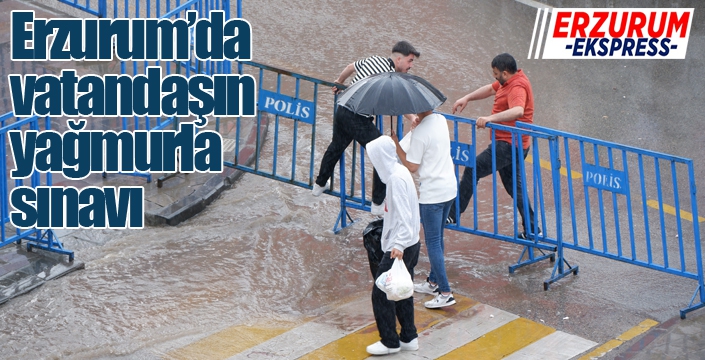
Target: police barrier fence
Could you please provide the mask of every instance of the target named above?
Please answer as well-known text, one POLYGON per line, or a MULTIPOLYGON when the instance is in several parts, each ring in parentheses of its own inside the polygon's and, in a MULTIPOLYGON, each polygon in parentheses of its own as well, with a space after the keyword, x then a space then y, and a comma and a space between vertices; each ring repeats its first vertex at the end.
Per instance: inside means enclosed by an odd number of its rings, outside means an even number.
POLYGON ((69 262, 74 260, 74 251, 66 250, 52 229, 31 228, 27 229, 15 228, 10 220, 10 194, 14 188, 25 186, 36 188, 40 186, 52 186, 52 173, 46 173, 42 174, 35 169, 27 179, 11 179, 9 169, 14 168, 13 158, 8 152, 10 145, 7 140, 9 131, 25 131, 29 130, 38 131, 51 129, 51 121, 49 117, 41 117, 33 116, 22 119, 15 117, 13 113, 6 113, 0 117, 0 169, 4 170, 3 175, 0 179, 0 216, 2 223, 0 230, 0 247, 13 243, 21 244, 22 240, 27 240, 27 250, 31 251, 34 247, 69 256, 69 262))
MULTIPOLYGON (((448 229, 523 245, 524 249, 516 263, 509 267, 510 273, 520 267, 547 259, 555 262, 551 277, 544 282, 544 289, 548 290, 550 284, 570 274, 578 274, 579 267, 570 264, 564 255, 564 249, 575 250, 696 280, 699 284, 690 305, 681 311, 681 315, 703 306, 703 277, 695 185, 691 160, 587 138, 521 122, 516 128, 493 123, 479 137, 475 120, 442 113, 451 124, 451 151, 459 184, 462 177, 461 168, 466 175, 464 189, 472 189, 465 212, 460 213, 460 198, 456 199, 455 224, 447 225, 448 229), (498 130, 511 134, 510 152, 496 139, 498 130), (486 179, 478 182, 478 172, 481 168, 486 179), (664 177, 661 168, 670 169, 664 177), (476 162, 483 156, 484 165, 476 162)), ((258 107, 260 114, 256 120, 239 119, 238 126, 251 121, 260 130, 263 112, 275 116, 267 146, 259 142, 253 150, 258 155, 254 167, 230 164, 243 170, 310 189, 318 166, 315 160, 317 122, 331 119, 336 98, 330 95, 320 97, 318 92, 334 84, 250 61, 246 65, 259 79, 258 107), (291 144, 282 150, 280 143, 291 144)), ((339 180, 328 193, 340 197, 340 211, 333 230, 337 232, 353 223, 347 209, 370 210, 372 165, 366 159, 364 148, 354 143, 342 157, 338 167, 339 180)), ((404 123, 401 117, 387 121, 387 117, 378 116, 376 120, 379 131, 386 134, 393 125, 397 134, 404 134, 404 123)), ((235 151, 243 151, 244 141, 239 140, 235 151)))
POLYGON ((695 280, 698 284, 689 305, 680 311, 683 319, 686 313, 705 306, 705 296, 703 278, 702 252, 699 223, 705 219, 698 216, 693 160, 590 138, 529 124, 521 123, 519 127, 557 136, 560 145, 556 150, 561 153, 565 179, 560 177, 558 188, 563 199, 557 208, 557 237, 546 241, 558 244, 565 248, 583 252, 695 280))

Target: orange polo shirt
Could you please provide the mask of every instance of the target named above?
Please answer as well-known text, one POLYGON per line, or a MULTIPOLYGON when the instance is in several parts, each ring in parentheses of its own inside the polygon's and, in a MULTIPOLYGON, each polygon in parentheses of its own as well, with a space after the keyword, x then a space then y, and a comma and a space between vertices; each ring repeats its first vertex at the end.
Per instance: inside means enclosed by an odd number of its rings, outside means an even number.
MULTIPOLYGON (((499 124, 510 126, 516 126, 516 121, 521 121, 533 124, 534 100, 531 85, 528 79, 520 68, 503 86, 496 80, 492 85, 493 89, 496 91, 492 114, 496 114, 517 106, 524 107, 524 115, 516 120, 501 122, 499 124)), ((503 130, 497 130, 495 133, 495 140, 511 143, 511 133, 503 130)), ((523 148, 527 149, 531 143, 528 135, 522 135, 523 148)))

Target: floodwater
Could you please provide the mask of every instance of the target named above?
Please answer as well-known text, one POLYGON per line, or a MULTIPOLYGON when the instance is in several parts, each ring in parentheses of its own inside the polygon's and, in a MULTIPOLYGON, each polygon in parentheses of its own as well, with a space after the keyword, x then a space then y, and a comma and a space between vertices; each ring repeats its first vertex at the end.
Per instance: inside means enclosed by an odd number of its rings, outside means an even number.
MULTIPOLYGON (((197 216, 177 226, 122 231, 102 230, 65 232, 62 237, 67 247, 76 250, 76 258, 86 263, 85 269, 48 283, 0 307, 0 351, 4 359, 46 359, 141 358, 168 357, 168 351, 230 326, 283 321, 300 322, 352 297, 367 293, 372 285, 360 234, 371 217, 368 213, 351 211, 362 222, 337 235, 331 231, 339 210, 338 199, 328 196, 313 198, 308 190, 247 174, 237 184, 197 216)), ((687 60, 642 62, 526 60, 537 9, 512 0, 486 1, 449 0, 424 2, 406 0, 345 2, 312 0, 272 1, 244 1, 243 17, 250 21, 253 31, 254 61, 333 81, 347 64, 370 55, 387 55, 396 41, 407 39, 423 53, 411 72, 429 80, 449 97, 440 110, 448 113, 454 100, 493 80, 489 63, 497 53, 511 52, 532 81, 536 95, 536 123, 605 140, 616 141, 696 159, 696 172, 703 175, 702 131, 691 131, 702 119, 704 41, 702 23, 694 21, 687 60)), ((629 277, 606 288, 604 298, 613 297, 608 306, 591 313, 584 298, 600 297, 587 289, 581 297, 569 298, 558 283, 551 292, 542 293, 541 284, 548 268, 510 278, 505 266, 517 258, 522 248, 509 244, 458 234, 449 234, 448 259, 449 275, 458 291, 495 306, 529 317, 540 316, 550 325, 602 342, 610 338, 596 326, 562 325, 558 322, 569 312, 573 318, 608 318, 612 309, 625 305, 640 307, 641 314, 650 311, 661 317, 676 315, 669 305, 685 303, 680 297, 632 305, 620 296, 629 277), (462 289, 473 284, 481 290, 462 289)), ((651 273, 654 291, 681 286, 677 291, 685 300, 696 285, 683 286, 681 279, 651 273)), ((330 120, 324 119, 317 129, 317 156, 321 156, 331 135, 330 120)), ((471 104, 462 115, 474 117, 490 113, 492 102, 488 100, 471 104)), ((582 271, 579 280, 566 280, 566 287, 574 281, 596 283, 613 275, 601 265, 596 278, 582 271)), ((417 276, 424 276, 429 264, 422 258, 417 276)), ((670 1, 667 6, 690 7, 696 3, 670 1)), ((483 142, 487 132, 478 135, 483 142)))

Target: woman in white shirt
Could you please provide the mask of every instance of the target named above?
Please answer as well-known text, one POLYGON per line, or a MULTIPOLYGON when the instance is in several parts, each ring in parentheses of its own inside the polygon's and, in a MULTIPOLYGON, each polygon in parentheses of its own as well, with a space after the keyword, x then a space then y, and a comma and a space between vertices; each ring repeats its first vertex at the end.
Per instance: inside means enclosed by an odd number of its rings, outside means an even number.
POLYGON ((424 231, 424 237, 431 268, 426 282, 415 285, 415 292, 437 295, 433 299, 424 303, 427 308, 439 308, 456 304, 446 274, 444 259, 444 230, 445 220, 449 214, 451 206, 457 194, 457 183, 450 151, 450 138, 446 118, 441 115, 428 111, 418 114, 420 122, 416 128, 406 136, 411 136, 407 151, 401 148, 395 135, 392 136, 397 146, 397 155, 405 166, 412 172, 418 172, 420 181, 419 190, 420 216, 424 231))

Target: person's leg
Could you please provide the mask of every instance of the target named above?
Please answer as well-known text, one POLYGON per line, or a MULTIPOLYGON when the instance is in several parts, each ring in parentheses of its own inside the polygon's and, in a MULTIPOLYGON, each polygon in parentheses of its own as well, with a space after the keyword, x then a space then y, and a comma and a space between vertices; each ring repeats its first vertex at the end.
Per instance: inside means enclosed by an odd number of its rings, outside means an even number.
MULTIPOLYGON (((517 191, 516 196, 517 210, 521 217, 523 230, 525 234, 533 233, 534 213, 529 198, 527 201, 529 214, 528 215, 529 225, 527 228, 527 217, 525 213, 524 202, 524 193, 522 190, 524 183, 523 179, 524 179, 523 175, 520 170, 519 158, 514 166, 506 166, 499 170, 500 177, 502 181, 504 188, 511 197, 514 198, 514 183, 513 179, 512 168, 516 168, 516 179, 517 177, 516 185, 517 191)), ((522 150, 523 159, 528 155, 529 149, 522 150)), ((511 152, 509 156, 511 157, 511 152)))
POLYGON ((447 277, 444 260, 443 227, 445 218, 442 216, 449 213, 445 206, 450 207, 452 200, 444 203, 432 204, 420 204, 420 215, 423 228, 425 242, 431 268, 429 275, 429 281, 433 284, 438 284, 438 290, 444 293, 451 292, 447 277))
POLYGON ((324 187, 333 174, 335 166, 346 149, 353 139, 352 135, 348 131, 349 125, 354 118, 355 114, 341 106, 337 108, 333 123, 333 133, 332 140, 323 156, 320 167, 318 176, 315 181, 317 185, 324 187))
POLYGON ((376 170, 373 168, 373 173, 372 196, 372 202, 377 205, 382 205, 386 196, 386 185, 381 180, 376 170))
MULTIPOLYGON (((396 331, 396 320, 395 305, 393 301, 388 300, 386 294, 373 283, 372 300, 373 312, 382 344, 388 348, 400 348, 399 337, 396 331)), ((375 280, 383 273, 391 269, 394 259, 390 258, 391 252, 386 252, 383 257, 379 265, 377 274, 375 280)))
MULTIPOLYGON (((473 168, 467 167, 464 169, 458 189, 459 197, 460 212, 461 214, 465 211, 474 192, 474 186, 478 183, 480 179, 491 174, 492 170, 492 157, 491 146, 489 146, 477 156, 475 165, 477 169, 476 180, 475 184, 473 184, 473 168)), ((454 220, 456 219, 456 212, 455 201, 453 201, 449 213, 449 217, 454 220)))
MULTIPOLYGON (((381 136, 381 135, 373 120, 365 116, 358 115, 355 119, 354 126, 351 130, 352 135, 355 141, 357 141, 362 147, 366 147, 367 143, 376 139, 381 136)), ((373 203, 379 205, 383 204, 386 194, 386 185, 382 182, 377 173, 373 168, 372 199, 373 203)))
MULTIPOLYGON (((401 326, 401 331, 398 339, 406 344, 418 337, 417 330, 414 321, 414 317, 413 296, 410 298, 395 302, 395 308, 396 316, 401 326)), ((404 250, 404 254, 403 259, 407 269, 413 281, 414 275, 414 269, 418 261, 420 246, 420 242, 404 250)))

